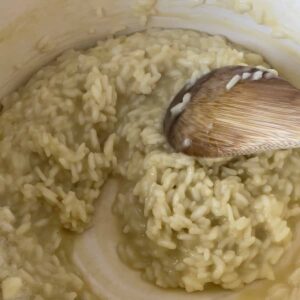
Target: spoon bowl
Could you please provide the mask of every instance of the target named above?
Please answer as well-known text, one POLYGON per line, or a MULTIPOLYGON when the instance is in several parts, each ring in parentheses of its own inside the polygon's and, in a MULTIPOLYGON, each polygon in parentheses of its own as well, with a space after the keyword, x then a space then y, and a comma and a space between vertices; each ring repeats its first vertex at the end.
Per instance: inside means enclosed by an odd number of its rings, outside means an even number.
POLYGON ((247 66, 229 66, 212 71, 194 82, 190 82, 175 96, 166 113, 164 123, 164 131, 171 146, 177 151, 189 155, 203 157, 224 157, 253 154, 265 151, 280 149, 295 148, 300 146, 300 91, 285 80, 279 77, 273 71, 247 66))

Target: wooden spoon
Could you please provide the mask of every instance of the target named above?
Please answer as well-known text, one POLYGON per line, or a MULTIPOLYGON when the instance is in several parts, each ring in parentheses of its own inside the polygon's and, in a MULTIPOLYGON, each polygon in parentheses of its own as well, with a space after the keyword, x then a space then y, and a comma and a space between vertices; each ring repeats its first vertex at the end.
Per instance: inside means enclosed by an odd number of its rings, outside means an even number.
POLYGON ((175 96, 166 113, 164 123, 164 131, 169 142, 176 151, 195 156, 204 157, 221 157, 254 154, 262 151, 300 147, 300 91, 285 80, 266 70, 244 66, 230 66, 215 70, 202 77, 195 82, 187 85, 175 96))

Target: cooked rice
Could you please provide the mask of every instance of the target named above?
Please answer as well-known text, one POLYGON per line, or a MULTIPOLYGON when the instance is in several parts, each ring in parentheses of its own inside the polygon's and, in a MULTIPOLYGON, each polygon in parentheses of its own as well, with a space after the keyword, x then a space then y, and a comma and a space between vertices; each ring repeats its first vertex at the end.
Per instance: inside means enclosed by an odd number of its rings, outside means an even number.
POLYGON ((228 90, 228 91, 232 89, 241 79, 241 76, 237 74, 236 75, 235 74, 227 84, 226 86, 226 90, 228 90))
POLYGON ((255 73, 245 72, 240 75, 237 74, 233 76, 230 80, 226 85, 226 90, 228 91, 232 89, 239 81, 244 80, 250 79, 255 81, 263 78, 268 79, 276 78, 278 75, 279 74, 275 71, 262 66, 258 66, 259 69, 262 69, 254 72, 255 73))
MULTIPOLYGON (((189 291, 201 290, 210 282, 229 289, 238 288, 255 280, 263 278, 275 279, 274 266, 283 254, 291 238, 291 229, 287 222, 289 208, 298 206, 298 192, 293 192, 293 187, 299 178, 291 160, 299 160, 298 150, 279 151, 260 155, 229 160, 220 160, 216 161, 187 157, 181 154, 170 153, 160 130, 160 126, 166 105, 182 85, 181 78, 189 78, 197 70, 203 70, 202 75, 214 68, 228 65, 244 63, 251 64, 250 55, 245 54, 218 37, 214 37, 214 43, 210 44, 211 37, 203 36, 196 42, 192 33, 179 48, 172 47, 161 61, 168 62, 176 51, 176 71, 181 71, 181 77, 164 78, 163 86, 158 82, 149 101, 146 100, 129 103, 134 113, 121 122, 120 133, 126 141, 129 160, 123 170, 122 175, 132 182, 133 194, 131 188, 120 195, 115 206, 115 212, 121 219, 122 227, 126 228, 122 245, 119 249, 119 254, 129 265, 142 271, 144 277, 162 287, 181 287, 189 291), (155 144, 151 138, 151 143, 140 139, 145 131, 159 133, 155 144), (216 47, 222 54, 214 55, 216 47), (156 111, 152 114, 146 113, 152 110, 156 111), (186 53, 179 54, 184 48, 186 53), (160 93, 167 96, 159 97, 160 93)), ((164 73, 173 74, 174 63, 170 63, 164 73)), ((170 44, 175 43, 170 35, 170 44)))
POLYGON ((259 70, 260 71, 257 71, 253 74, 252 79, 253 80, 258 80, 262 79, 263 75, 263 71, 259 70))
POLYGON ((181 102, 180 102, 171 108, 170 112, 171 112, 172 117, 175 117, 182 113, 185 109, 187 105, 190 101, 191 99, 191 95, 190 93, 186 93, 183 97, 181 102))
POLYGON ((266 74, 265 72, 264 78, 267 79, 271 79, 279 77, 278 76, 272 72, 267 72, 266 74))
POLYGON ((244 72, 242 75, 242 80, 245 80, 250 78, 252 74, 249 72, 244 72))
MULTIPOLYGON (((172 30, 154 30, 99 42, 97 46, 86 51, 69 51, 41 70, 23 87, 3 100, 4 108, 0 118, 0 204, 0 279, 3 299, 7 300, 11 297, 26 299, 93 299, 87 287, 68 258, 72 239, 62 228, 79 233, 89 226, 96 201, 106 180, 114 176, 121 177, 124 183, 114 207, 122 228, 124 239, 120 242, 119 253, 123 260, 143 273, 144 278, 162 287, 181 287, 189 291, 201 290, 210 282, 228 289, 235 289, 261 278, 274 279, 274 266, 283 254, 292 237, 292 231, 287 219, 299 215, 300 152, 296 150, 279 151, 253 156, 216 160, 198 159, 174 152, 169 147, 162 132, 162 119, 170 100, 182 87, 188 78, 196 78, 215 68, 242 63, 253 64, 262 59, 244 50, 238 50, 224 39, 190 31, 172 30)), ((297 282, 299 273, 295 270, 288 284, 297 282)))

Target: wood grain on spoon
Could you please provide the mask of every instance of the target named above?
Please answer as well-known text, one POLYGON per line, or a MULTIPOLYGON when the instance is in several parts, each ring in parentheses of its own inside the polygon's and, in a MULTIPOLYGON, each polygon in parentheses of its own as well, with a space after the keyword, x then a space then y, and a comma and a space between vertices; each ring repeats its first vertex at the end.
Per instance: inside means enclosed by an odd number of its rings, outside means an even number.
POLYGON ((164 122, 164 130, 170 144, 176 151, 199 157, 220 157, 252 154, 269 150, 293 148, 300 146, 300 91, 281 78, 272 76, 267 71, 263 72, 261 80, 252 80, 260 69, 241 66, 232 66, 214 70, 196 81, 192 86, 183 88, 174 98, 167 111, 164 122), (248 79, 240 80, 235 86, 228 90, 226 87, 232 78, 236 75, 248 74, 252 75, 248 79), (188 96, 188 102, 179 114, 174 113, 174 107, 181 102, 183 98, 188 96))

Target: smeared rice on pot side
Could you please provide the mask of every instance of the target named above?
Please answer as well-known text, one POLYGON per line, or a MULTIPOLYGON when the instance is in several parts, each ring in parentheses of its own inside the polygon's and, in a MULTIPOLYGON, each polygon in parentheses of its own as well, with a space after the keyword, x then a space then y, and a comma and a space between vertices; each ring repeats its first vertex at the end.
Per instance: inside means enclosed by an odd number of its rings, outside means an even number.
POLYGON ((123 184, 113 209, 124 233, 118 249, 119 256, 130 266, 141 271, 144 278, 162 287, 180 287, 190 292, 204 289, 206 284, 213 283, 227 289, 235 289, 261 278, 274 279, 274 267, 293 238, 289 219, 299 214, 300 180, 300 150, 279 151, 253 156, 214 160, 198 159, 174 152, 170 149, 162 132, 162 120, 169 102, 189 78, 202 75, 215 68, 242 63, 267 66, 259 56, 233 45, 221 37, 180 30, 153 30, 148 32, 101 41, 96 47, 85 51, 69 51, 41 70, 23 87, 3 100, 4 107, 0 119, 0 277, 3 300, 14 299, 21 295, 27 299, 93 299, 85 284, 68 258, 70 236, 65 229, 78 233, 82 232, 90 223, 94 208, 94 202, 100 195, 103 184, 110 177, 121 178, 123 184))

